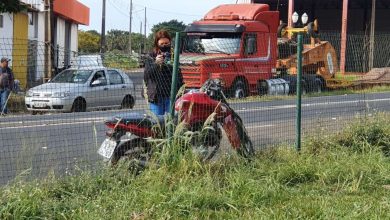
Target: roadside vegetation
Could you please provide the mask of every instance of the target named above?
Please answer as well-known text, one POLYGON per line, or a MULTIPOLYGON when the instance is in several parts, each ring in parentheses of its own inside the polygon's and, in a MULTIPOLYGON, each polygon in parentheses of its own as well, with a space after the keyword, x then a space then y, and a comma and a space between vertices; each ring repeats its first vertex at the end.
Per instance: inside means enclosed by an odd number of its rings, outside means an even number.
POLYGON ((139 67, 138 58, 134 56, 130 56, 129 54, 122 53, 119 51, 112 51, 114 52, 109 52, 104 55, 104 66, 111 68, 120 69, 125 71, 128 70, 134 69, 139 67))
POLYGON ((9 98, 8 105, 7 105, 9 110, 11 114, 18 113, 24 113, 28 112, 26 107, 25 105, 24 94, 19 94, 11 93, 10 97, 9 98))
POLYGON ((305 140, 301 153, 296 153, 292 146, 283 146, 260 152, 249 162, 233 155, 225 156, 214 162, 205 164, 198 161, 190 152, 180 153, 175 145, 168 147, 160 157, 163 164, 157 168, 153 166, 137 175, 129 171, 122 164, 115 169, 107 168, 93 173, 80 171, 79 175, 57 179, 52 175, 43 180, 30 182, 24 181, 22 176, 7 186, 0 189, 0 219, 22 219, 26 218, 37 219, 284 219, 288 218, 321 219, 353 218, 366 219, 390 219, 390 114, 356 120, 340 133, 328 135, 321 133, 305 140))
MULTIPOLYGON (((312 97, 333 96, 339 95, 360 94, 380 93, 383 92, 390 92, 390 86, 374 86, 370 88, 360 89, 342 89, 336 90, 324 91, 320 93, 308 93, 303 95, 304 98, 312 97)), ((295 99, 297 95, 277 95, 273 96, 267 95, 263 95, 265 96, 252 96, 244 98, 238 99, 231 99, 232 102, 245 102, 264 101, 287 100, 295 99)))

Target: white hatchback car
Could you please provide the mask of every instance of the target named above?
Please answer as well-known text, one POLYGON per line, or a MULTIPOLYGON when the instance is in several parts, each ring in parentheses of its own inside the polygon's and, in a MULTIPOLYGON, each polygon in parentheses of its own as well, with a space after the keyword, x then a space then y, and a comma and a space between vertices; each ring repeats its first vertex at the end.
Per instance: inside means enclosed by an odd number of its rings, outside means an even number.
POLYGON ((135 88, 131 79, 124 73, 116 69, 112 69, 101 67, 93 68, 73 68, 65 70, 60 73, 47 83, 41 85, 30 89, 25 96, 25 103, 28 110, 35 114, 38 112, 49 112, 53 111, 62 112, 82 112, 95 109, 121 107, 124 108, 133 108, 135 101, 135 88))

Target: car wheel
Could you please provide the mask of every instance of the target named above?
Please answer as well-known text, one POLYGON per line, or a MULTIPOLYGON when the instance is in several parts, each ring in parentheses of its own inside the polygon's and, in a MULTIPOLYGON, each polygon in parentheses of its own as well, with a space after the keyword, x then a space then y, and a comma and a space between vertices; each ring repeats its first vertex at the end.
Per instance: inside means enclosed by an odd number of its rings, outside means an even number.
POLYGON ((37 115, 39 113, 36 111, 32 111, 31 114, 33 115, 37 115))
POLYGON ((133 108, 135 103, 134 98, 130 95, 126 95, 124 99, 123 100, 121 105, 122 109, 131 109, 133 108))
POLYGON ((74 102, 72 106, 72 107, 71 111, 74 112, 85 112, 86 110, 86 102, 85 100, 81 98, 77 98, 74 102))
POLYGON ((241 79, 237 79, 239 80, 236 80, 232 88, 231 92, 231 96, 234 98, 242 98, 246 97, 248 93, 247 92, 247 87, 246 82, 241 79))

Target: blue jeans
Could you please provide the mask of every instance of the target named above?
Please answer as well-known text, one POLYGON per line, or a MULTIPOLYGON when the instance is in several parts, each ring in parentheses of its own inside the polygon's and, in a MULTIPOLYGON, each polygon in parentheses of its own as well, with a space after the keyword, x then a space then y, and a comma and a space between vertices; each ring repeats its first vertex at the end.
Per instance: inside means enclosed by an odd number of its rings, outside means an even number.
POLYGON ((6 104, 8 98, 10 94, 10 90, 8 89, 2 89, 4 90, 0 90, 0 113, 2 113, 7 114, 8 112, 6 104))
POLYGON ((170 108, 169 110, 170 104, 170 98, 159 98, 159 101, 156 103, 149 103, 150 107, 150 111, 154 113, 156 115, 163 115, 167 112, 170 112, 170 108))

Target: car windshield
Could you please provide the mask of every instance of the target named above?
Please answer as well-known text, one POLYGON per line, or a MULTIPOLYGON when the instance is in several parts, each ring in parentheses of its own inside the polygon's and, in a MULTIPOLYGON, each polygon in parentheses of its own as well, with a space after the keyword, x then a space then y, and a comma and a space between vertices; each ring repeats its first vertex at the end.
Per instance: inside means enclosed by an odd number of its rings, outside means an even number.
POLYGON ((193 53, 212 54, 221 54, 219 53, 228 54, 234 54, 239 53, 240 48, 241 34, 239 33, 192 33, 186 37, 184 44, 183 52, 193 53))
POLYGON ((92 73, 92 71, 88 70, 65 70, 59 74, 50 81, 52 83, 71 83, 84 84, 88 80, 92 73))

